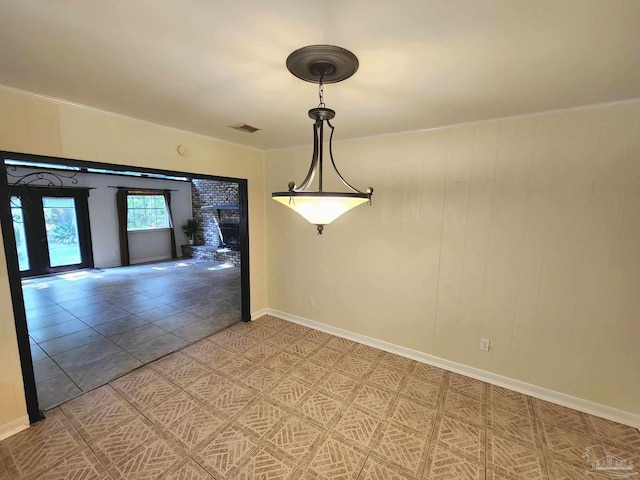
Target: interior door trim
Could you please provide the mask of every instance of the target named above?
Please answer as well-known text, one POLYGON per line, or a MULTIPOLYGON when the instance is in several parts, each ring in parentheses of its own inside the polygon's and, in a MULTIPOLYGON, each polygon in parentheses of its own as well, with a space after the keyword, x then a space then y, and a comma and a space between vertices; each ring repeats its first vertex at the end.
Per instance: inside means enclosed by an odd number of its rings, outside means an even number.
POLYGON ((44 418, 44 413, 40 410, 37 397, 36 386, 26 319, 26 314, 21 283, 21 274, 18 264, 18 255, 10 206, 10 196, 6 171, 7 167, 3 160, 0 172, 0 225, 2 229, 7 269, 13 309, 18 347, 25 394, 26 407, 30 422, 34 423, 44 418))

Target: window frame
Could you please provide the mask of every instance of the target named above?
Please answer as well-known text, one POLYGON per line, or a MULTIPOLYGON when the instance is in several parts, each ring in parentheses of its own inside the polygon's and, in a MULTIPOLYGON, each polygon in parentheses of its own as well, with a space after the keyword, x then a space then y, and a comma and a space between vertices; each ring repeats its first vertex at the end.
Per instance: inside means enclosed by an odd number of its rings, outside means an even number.
POLYGON ((127 232, 145 232, 157 230, 167 230, 172 228, 170 219, 168 206, 164 195, 160 193, 141 193, 129 192, 127 196, 127 232), (153 211, 156 222, 158 219, 157 212, 163 208, 165 223, 161 226, 149 226, 148 223, 146 227, 138 228, 134 228, 130 227, 131 222, 135 215, 131 215, 136 212, 145 212, 153 211), (129 204, 139 199, 146 199, 154 196, 154 200, 159 199, 162 201, 162 207, 150 206, 133 206, 129 204))

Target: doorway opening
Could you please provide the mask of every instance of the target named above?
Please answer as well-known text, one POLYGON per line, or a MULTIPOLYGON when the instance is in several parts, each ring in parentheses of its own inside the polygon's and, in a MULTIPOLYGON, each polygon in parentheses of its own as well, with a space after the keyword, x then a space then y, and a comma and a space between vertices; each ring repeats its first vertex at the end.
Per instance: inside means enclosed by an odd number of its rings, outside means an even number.
POLYGON ((42 410, 105 383, 135 368, 205 337, 235 321, 250 321, 247 181, 243 179, 80 161, 5 152, 1 152, 4 173, 0 179, 2 190, 0 213, 28 412, 32 423, 42 418, 42 410), (237 193, 233 203, 236 214, 238 234, 237 262, 194 258, 180 228, 186 217, 195 218, 204 213, 195 209, 190 193, 194 183, 222 185, 237 193), (122 262, 122 228, 119 242, 113 238, 115 227, 108 227, 110 215, 116 218, 116 192, 123 190, 145 194, 129 202, 129 221, 124 231, 130 262, 122 262), (57 183, 30 181, 42 177, 43 165, 62 179, 57 183), (154 189, 171 198, 166 202, 169 225, 162 224, 163 199, 154 189), (113 359, 115 367, 99 370, 105 358, 113 359), (68 393, 71 397, 50 395, 51 390, 68 393), (167 257, 166 250, 169 243, 174 254, 167 257), (113 214, 99 210, 107 204, 113 214), (15 182, 29 174, 29 182, 15 182), (86 365, 77 363, 84 358, 88 360, 86 365))

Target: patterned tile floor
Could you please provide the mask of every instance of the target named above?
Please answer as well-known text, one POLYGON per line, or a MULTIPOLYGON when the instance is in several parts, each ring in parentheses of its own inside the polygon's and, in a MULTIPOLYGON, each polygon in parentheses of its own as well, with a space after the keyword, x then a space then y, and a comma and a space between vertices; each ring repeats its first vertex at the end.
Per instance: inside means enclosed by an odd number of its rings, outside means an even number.
POLYGON ((68 402, 48 412, 46 420, 0 443, 0 479, 127 479, 218 479, 307 480, 338 479, 405 480, 414 479, 547 479, 551 480, 592 478, 584 453, 589 446, 592 459, 608 452, 640 466, 640 431, 529 397, 266 315, 252 323, 235 325, 68 402))
POLYGON ((94 388, 167 354, 208 336, 240 320, 240 268, 225 268, 214 262, 185 259, 174 261, 115 268, 88 270, 34 279, 24 279, 22 285, 38 395, 41 409, 48 409, 94 388))

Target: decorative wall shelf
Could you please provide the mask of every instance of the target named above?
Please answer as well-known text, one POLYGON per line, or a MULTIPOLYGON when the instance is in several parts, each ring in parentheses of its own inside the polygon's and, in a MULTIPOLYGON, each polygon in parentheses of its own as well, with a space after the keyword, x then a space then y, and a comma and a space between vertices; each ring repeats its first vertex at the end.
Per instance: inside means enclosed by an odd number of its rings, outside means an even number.
POLYGON ((226 210, 228 211, 239 210, 239 206, 235 205, 204 205, 199 208, 202 210, 213 210, 217 211, 218 224, 219 223, 221 222, 221 211, 226 210))

